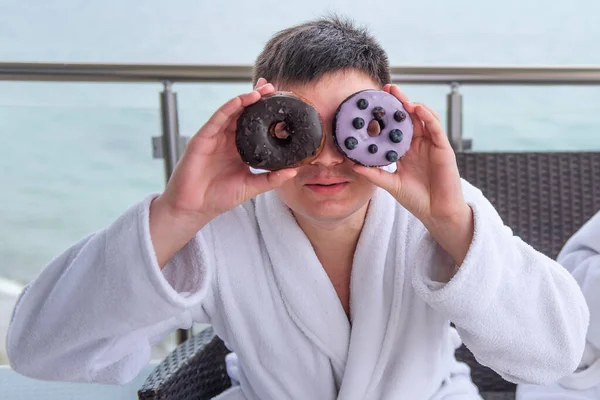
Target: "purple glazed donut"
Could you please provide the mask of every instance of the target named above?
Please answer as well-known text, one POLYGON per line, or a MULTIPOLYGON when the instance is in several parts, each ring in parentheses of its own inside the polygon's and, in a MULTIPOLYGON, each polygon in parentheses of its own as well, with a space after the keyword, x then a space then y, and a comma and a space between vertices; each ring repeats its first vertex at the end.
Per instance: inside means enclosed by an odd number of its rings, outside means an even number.
POLYGON ((333 121, 333 135, 334 141, 341 152, 356 163, 369 167, 384 166, 394 163, 408 151, 413 135, 413 123, 408 113, 396 97, 382 90, 374 90, 370 89, 357 92, 350 96, 340 104, 333 121), (369 134, 368 127, 376 123, 379 134, 375 132, 375 136, 369 134))

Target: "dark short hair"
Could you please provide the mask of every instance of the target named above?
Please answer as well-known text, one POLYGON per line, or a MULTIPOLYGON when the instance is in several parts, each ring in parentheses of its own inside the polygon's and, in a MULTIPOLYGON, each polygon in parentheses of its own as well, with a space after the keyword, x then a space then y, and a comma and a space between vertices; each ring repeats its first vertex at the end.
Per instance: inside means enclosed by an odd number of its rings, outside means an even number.
POLYGON ((391 82, 389 61, 386 53, 374 37, 369 34, 365 28, 357 27, 352 21, 334 15, 313 20, 279 31, 267 42, 263 50, 258 56, 254 66, 253 81, 253 87, 260 77, 279 85, 298 84, 305 84, 319 79, 327 74, 340 71, 354 69, 366 74, 382 86, 391 82))

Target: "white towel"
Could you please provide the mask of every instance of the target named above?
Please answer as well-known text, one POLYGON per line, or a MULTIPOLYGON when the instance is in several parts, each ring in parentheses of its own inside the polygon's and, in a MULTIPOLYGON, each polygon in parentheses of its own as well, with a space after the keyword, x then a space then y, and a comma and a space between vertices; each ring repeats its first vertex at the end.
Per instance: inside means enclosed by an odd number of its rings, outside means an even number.
POLYGON ((520 386, 517 395, 517 400, 526 400, 545 399, 551 396, 562 399, 578 398, 583 399, 600 399, 600 211, 582 226, 567 242, 556 260, 570 271, 579 284, 587 301, 590 312, 590 321, 585 349, 581 362, 577 370, 573 373, 548 386, 540 386, 524 385, 520 386))
POLYGON ((115 382, 129 381, 148 361, 151 344, 176 327, 189 327, 193 321, 209 323, 237 356, 239 385, 223 396, 228 399, 423 399, 480 398, 468 378, 468 369, 453 358, 457 338, 448 321, 454 321, 464 342, 482 362, 514 382, 549 383, 573 371, 581 358, 589 315, 583 296, 571 274, 512 235, 480 192, 465 183, 465 195, 475 214, 475 236, 465 261, 449 284, 432 280, 440 271, 455 267, 448 255, 437 245, 423 225, 384 191, 379 189, 370 205, 353 264, 349 322, 333 287, 307 239, 275 192, 269 192, 213 220, 160 271, 157 266, 149 235, 148 210, 151 197, 133 207, 108 228, 86 238, 53 261, 29 287, 18 303, 8 338, 9 358, 18 372, 43 379, 115 382))

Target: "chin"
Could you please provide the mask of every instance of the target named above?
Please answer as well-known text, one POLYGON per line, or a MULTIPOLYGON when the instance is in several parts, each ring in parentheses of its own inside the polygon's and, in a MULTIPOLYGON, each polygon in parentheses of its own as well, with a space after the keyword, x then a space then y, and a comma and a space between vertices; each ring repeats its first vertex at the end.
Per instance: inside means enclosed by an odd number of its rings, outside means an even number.
POLYGON ((288 198, 282 197, 283 202, 296 214, 309 219, 321 222, 334 222, 343 220, 350 217, 367 205, 371 197, 363 195, 364 196, 347 197, 341 198, 337 197, 327 198, 321 198, 317 199, 309 197, 298 197, 288 198))
POLYGON ((316 204, 309 204, 304 207, 302 214, 304 214, 312 219, 322 221, 334 221, 346 219, 352 215, 360 209, 363 205, 354 204, 350 205, 339 201, 332 200, 330 201, 323 201, 316 204))

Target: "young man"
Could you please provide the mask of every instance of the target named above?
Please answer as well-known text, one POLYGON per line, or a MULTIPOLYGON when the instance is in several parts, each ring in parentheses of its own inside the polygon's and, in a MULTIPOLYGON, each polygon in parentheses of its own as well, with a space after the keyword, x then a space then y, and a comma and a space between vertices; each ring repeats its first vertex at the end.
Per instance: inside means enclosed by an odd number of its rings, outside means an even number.
POLYGON ((565 245, 558 256, 557 261, 570 271, 582 289, 590 310, 590 321, 584 353, 580 364, 576 371, 554 383, 544 386, 525 384, 519 386, 517 393, 517 400, 595 400, 600 399, 600 211, 586 223, 565 245))
POLYGON ((461 338, 480 361, 513 382, 548 383, 574 371, 583 352, 589 312, 577 283, 564 268, 513 236, 481 192, 460 179, 454 153, 435 113, 424 105, 412 103, 391 82, 386 54, 366 32, 336 18, 310 22, 284 30, 270 40, 256 62, 256 91, 234 98, 222 106, 192 138, 163 194, 151 195, 127 211, 110 226, 86 237, 52 261, 24 292, 17 305, 8 338, 9 355, 13 368, 25 375, 45 379, 120 383, 132 379, 149 360, 151 345, 177 328, 189 328, 193 321, 209 323, 239 359, 239 384, 222 396, 228 399, 479 399, 467 367, 453 358, 461 338), (277 90, 290 90, 309 100, 321 115, 328 142, 319 157, 307 166, 254 175, 236 153, 233 130, 242 108, 277 90), (377 168, 362 168, 340 155, 331 140, 331 124, 336 107, 348 96, 360 90, 375 88, 386 90, 402 101, 416 124, 413 144, 393 173, 377 168))

